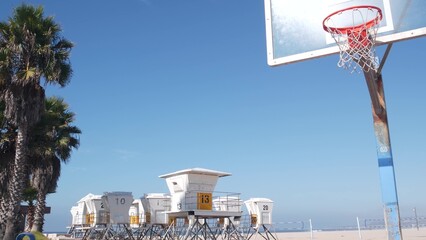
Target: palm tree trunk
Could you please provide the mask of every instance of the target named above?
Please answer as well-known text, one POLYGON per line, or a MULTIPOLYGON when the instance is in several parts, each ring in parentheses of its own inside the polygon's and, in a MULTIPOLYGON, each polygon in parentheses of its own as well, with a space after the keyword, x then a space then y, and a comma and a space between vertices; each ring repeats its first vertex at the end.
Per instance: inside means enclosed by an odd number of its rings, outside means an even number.
POLYGON ((6 203, 7 201, 6 197, 4 196, 0 196, 0 225, 5 224, 6 220, 7 211, 7 207, 8 207, 6 203))
POLYGON ((9 192, 8 187, 9 185, 13 162, 15 154, 16 153, 11 151, 9 152, 1 155, 0 166, 1 167, 0 172, 0 239, 4 239, 2 237, 4 234, 5 229, 6 217, 8 212, 9 202, 8 198, 9 196, 9 192))
MULTIPOLYGON (((1 189, 0 194, 0 239, 4 239, 3 238, 5 231, 6 221, 8 209, 8 207, 7 203, 9 202, 7 198, 8 191, 7 190, 7 172, 8 168, 0 169, 2 176, 0 176, 2 188, 3 188, 4 185, 4 189, 1 189)), ((0 160, 3 161, 4 159, 0 160)))
POLYGON ((28 211, 26 217, 25 231, 31 231, 32 227, 34 223, 35 207, 33 203, 31 201, 30 204, 28 206, 28 211))
POLYGON ((43 232, 44 219, 44 215, 46 203, 46 196, 47 194, 43 191, 39 191, 37 194, 37 204, 35 207, 34 221, 31 231, 34 231, 43 232))
POLYGON ((4 196, 0 196, 0 239, 3 239, 3 237, 5 233, 6 222, 7 210, 8 205, 6 204, 7 200, 7 198, 3 195, 4 196))
POLYGON ((26 124, 22 124, 18 128, 14 166, 10 184, 10 200, 9 207, 6 218, 6 228, 5 234, 3 240, 14 240, 16 236, 16 227, 18 224, 20 208, 20 204, 22 199, 23 190, 25 185, 26 177, 25 175, 26 171, 26 166, 27 162, 26 158, 27 146, 27 128, 26 124))

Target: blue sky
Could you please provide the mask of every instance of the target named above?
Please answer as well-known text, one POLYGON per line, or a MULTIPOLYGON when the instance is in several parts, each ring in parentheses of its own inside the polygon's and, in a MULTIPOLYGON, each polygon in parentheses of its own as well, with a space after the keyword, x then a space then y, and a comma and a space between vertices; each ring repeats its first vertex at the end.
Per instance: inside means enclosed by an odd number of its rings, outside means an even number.
MULTIPOLYGON (((356 226, 356 218, 379 218, 383 217, 375 142, 369 96, 363 75, 349 73, 337 67, 338 55, 273 68, 266 65, 266 50, 263 1, 219 0, 104 0, 42 1, 30 0, 29 4, 44 5, 46 15, 53 15, 63 29, 63 35, 76 44, 71 57, 74 73, 71 83, 65 88, 48 86, 48 95, 62 95, 76 114, 75 124, 83 131, 80 148, 74 152, 69 163, 64 165, 57 193, 48 196, 48 205, 52 207, 52 213, 47 216, 45 231, 64 231, 71 221, 70 208, 87 193, 101 194, 107 191, 131 191, 134 197, 140 197, 145 193, 168 192, 165 181, 157 176, 187 168, 199 167, 228 172, 233 175, 219 180, 216 191, 239 192, 244 200, 253 197, 266 197, 275 201, 273 218, 276 222, 313 220, 314 227, 356 226)), ((415 206, 419 216, 426 216, 426 194, 420 186, 426 181, 426 150, 424 138, 426 134, 426 88, 423 55, 426 50, 426 37, 395 43, 384 68, 383 74, 401 213, 402 217, 412 217, 415 206)), ((3 22, 21 1, 1 0, 0 5, 0 18, 3 22)), ((379 55, 383 53, 383 48, 378 48, 379 55)))

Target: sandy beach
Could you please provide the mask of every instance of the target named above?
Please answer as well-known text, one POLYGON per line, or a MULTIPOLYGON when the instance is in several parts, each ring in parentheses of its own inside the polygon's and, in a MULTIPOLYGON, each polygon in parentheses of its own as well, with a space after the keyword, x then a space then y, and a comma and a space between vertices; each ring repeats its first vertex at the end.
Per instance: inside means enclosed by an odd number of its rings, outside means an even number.
MULTIPOLYGON (((299 232, 273 233, 274 237, 278 240, 344 240, 387 240, 387 232, 383 229, 378 230, 362 230, 360 234, 359 232, 354 230, 336 231, 314 231, 311 236, 311 232, 299 232)), ((418 230, 415 228, 408 229, 402 229, 403 239, 408 240, 426 240, 426 228, 421 228, 418 230)), ((64 235, 56 234, 48 234, 47 237, 52 240, 71 240, 76 238, 65 237, 64 235)), ((262 236, 254 234, 249 240, 266 240, 262 236)), ((273 240, 270 236, 269 240, 273 240)))
MULTIPOLYGON (((279 233, 275 233, 279 240, 308 240, 312 239, 319 240, 332 240, 347 239, 351 239, 358 240, 356 239, 369 240, 387 240, 387 232, 383 229, 378 230, 361 230, 361 238, 358 231, 317 231, 313 232, 312 237, 310 232, 299 232, 279 233)), ((403 239, 410 240, 426 240, 426 228, 420 228, 418 231, 415 227, 411 229, 403 229, 402 231, 403 239)), ((258 235, 257 237, 253 236, 253 238, 258 239, 264 239, 258 235)))

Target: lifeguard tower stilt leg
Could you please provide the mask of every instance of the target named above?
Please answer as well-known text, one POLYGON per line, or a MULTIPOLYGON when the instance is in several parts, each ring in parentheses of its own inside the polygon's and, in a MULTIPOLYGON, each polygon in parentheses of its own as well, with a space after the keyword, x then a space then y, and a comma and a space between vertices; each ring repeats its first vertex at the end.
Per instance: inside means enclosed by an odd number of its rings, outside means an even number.
MULTIPOLYGON (((261 230, 260 232, 260 227, 255 229, 251 228, 248 230, 246 239, 249 240, 254 236, 260 235, 264 240, 277 240, 277 239, 274 235, 269 229, 267 226, 263 225, 262 226, 263 230, 263 234, 261 230), (251 230, 253 229, 254 231, 252 232, 251 230)), ((256 240, 256 237, 255 238, 256 240)))
POLYGON ((384 208, 384 212, 385 222, 389 240, 398 240, 402 239, 400 219, 396 184, 390 139, 385 99, 383 86, 382 75, 371 70, 364 73, 372 101, 372 109, 377 148, 378 163, 380 174, 381 189, 384 208))

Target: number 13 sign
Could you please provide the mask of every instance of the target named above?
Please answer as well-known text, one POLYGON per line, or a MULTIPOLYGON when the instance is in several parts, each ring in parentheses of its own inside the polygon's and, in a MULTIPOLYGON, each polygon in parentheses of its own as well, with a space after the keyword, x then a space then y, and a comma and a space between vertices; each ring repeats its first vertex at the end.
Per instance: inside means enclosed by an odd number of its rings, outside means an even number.
POLYGON ((197 193, 197 209, 202 210, 212 210, 212 193, 197 193))

